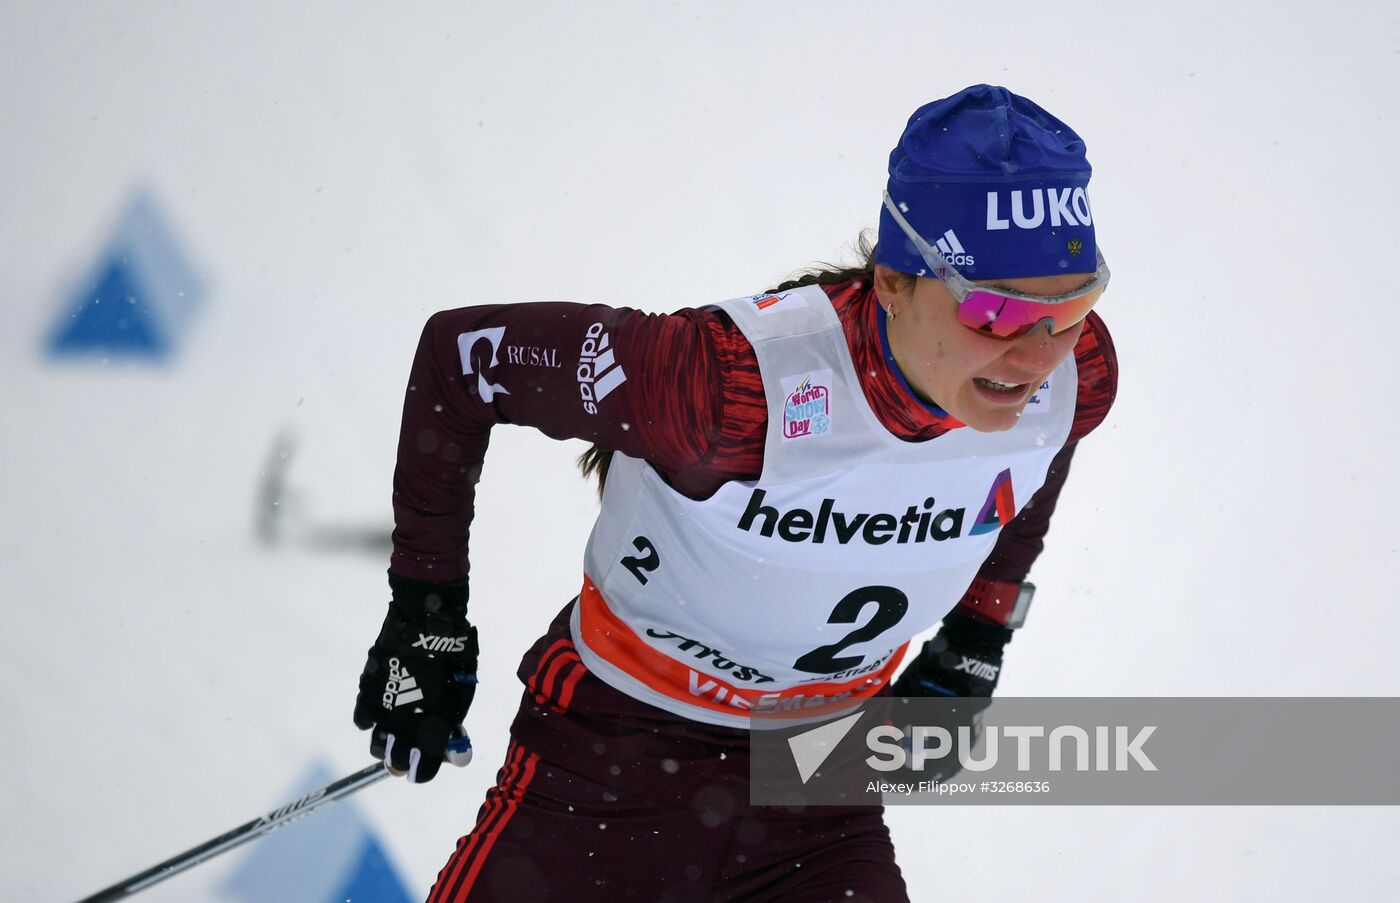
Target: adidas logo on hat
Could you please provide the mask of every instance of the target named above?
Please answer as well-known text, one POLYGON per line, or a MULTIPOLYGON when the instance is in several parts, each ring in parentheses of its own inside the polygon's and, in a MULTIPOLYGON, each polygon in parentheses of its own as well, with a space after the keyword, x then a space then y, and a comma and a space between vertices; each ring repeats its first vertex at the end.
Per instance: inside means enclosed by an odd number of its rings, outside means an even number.
POLYGON ((948 229, 937 241, 935 245, 947 262, 953 266, 972 266, 975 262, 973 256, 967 253, 952 229, 948 229))

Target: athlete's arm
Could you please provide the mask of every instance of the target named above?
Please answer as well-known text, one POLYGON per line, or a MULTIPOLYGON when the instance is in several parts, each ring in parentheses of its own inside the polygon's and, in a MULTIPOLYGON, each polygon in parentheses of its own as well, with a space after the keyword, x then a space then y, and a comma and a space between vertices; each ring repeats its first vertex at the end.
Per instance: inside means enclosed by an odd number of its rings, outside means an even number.
POLYGON ((723 363, 716 359, 713 314, 691 310, 669 315, 649 315, 634 310, 561 302, 475 306, 441 312, 430 318, 421 336, 406 391, 394 479, 393 573, 413 580, 442 582, 462 580, 468 573, 468 531, 491 428, 502 423, 533 426, 552 438, 579 438, 650 461, 663 473, 682 473, 704 459, 721 430, 723 363))
POLYGON ((371 730, 371 752, 414 782, 430 781, 444 759, 463 765, 470 756, 463 722, 475 693, 478 638, 468 619, 467 543, 475 490, 493 425, 500 423, 531 425, 556 438, 579 437, 676 470, 704 456, 722 411, 706 316, 693 311, 664 317, 581 304, 543 303, 458 309, 433 315, 422 333, 406 391, 394 481, 395 527, 389 581, 393 600, 360 677, 354 720, 359 728, 371 730))

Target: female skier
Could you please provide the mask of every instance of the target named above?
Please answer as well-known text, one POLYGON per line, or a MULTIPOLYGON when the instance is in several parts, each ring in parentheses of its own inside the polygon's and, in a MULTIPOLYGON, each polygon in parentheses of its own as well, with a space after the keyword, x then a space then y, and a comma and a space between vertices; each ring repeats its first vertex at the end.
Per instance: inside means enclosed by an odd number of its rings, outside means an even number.
POLYGON ((361 676, 354 719, 389 768, 421 783, 434 777, 475 693, 478 639, 467 619, 468 532, 476 483, 492 426, 508 422, 594 442, 584 466, 605 482, 601 510, 585 552, 582 588, 521 662, 525 690, 498 782, 438 877, 429 901, 900 901, 909 899, 879 807, 785 809, 748 803, 750 713, 817 708, 876 694, 989 697, 1030 593, 1024 578, 1039 552, 1077 441, 1103 421, 1116 391, 1116 364, 1107 329, 1091 310, 1108 283, 1086 192, 1091 170, 1079 135, 1035 104, 1002 88, 980 84, 916 110, 891 156, 876 245, 859 268, 812 272, 761 294, 665 315, 572 303, 495 304, 440 312, 428 321, 409 377, 395 475, 390 609, 361 676), (941 628, 897 676, 909 640, 941 621, 941 628))

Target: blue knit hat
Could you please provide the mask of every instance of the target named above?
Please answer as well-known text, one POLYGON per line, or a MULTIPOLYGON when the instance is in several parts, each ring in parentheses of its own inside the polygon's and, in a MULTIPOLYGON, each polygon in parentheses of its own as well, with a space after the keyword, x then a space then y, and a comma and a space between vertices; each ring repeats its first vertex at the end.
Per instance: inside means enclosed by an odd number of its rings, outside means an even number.
MULTIPOLYGON (((1092 174, 1082 139, 1070 128, 1031 101, 1001 87, 982 84, 917 109, 889 158, 888 194, 911 227, 966 277, 978 280, 1093 272, 1097 264, 1092 213, 1085 190, 1092 174)), ((876 262, 905 273, 928 276, 930 267, 887 209, 882 206, 876 262)))

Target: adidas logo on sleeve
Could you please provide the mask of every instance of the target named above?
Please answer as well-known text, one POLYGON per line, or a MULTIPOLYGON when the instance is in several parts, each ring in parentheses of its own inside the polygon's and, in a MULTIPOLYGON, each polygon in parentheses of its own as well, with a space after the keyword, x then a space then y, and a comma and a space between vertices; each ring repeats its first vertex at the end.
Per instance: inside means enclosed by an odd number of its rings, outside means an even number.
POLYGON ((576 375, 585 412, 591 415, 597 414, 598 405, 612 392, 626 381, 626 375, 621 364, 615 359, 614 350, 610 342, 610 335, 605 331, 602 323, 594 323, 588 329, 581 347, 576 375))

